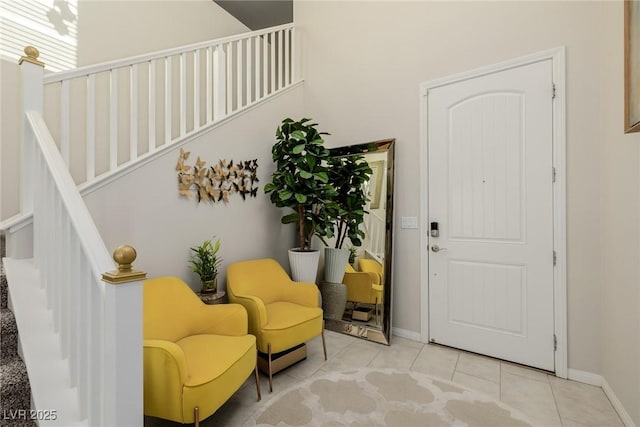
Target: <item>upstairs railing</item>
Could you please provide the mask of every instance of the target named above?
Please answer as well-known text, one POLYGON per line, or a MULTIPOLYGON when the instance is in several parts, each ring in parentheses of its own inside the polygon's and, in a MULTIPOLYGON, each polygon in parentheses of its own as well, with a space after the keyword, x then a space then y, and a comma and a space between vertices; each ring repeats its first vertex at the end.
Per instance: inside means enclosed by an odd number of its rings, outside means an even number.
POLYGON ((76 184, 83 188, 193 135, 299 82, 295 62, 295 31, 292 23, 262 30, 82 68, 45 76, 45 119, 56 140, 65 163, 71 168, 76 184))
POLYGON ((386 230, 385 223, 385 219, 371 209, 365 217, 365 222, 366 238, 363 243, 364 249, 368 256, 382 263, 384 259, 385 249, 385 236, 386 230))
MULTIPOLYGON (((67 386, 77 390, 79 415, 90 426, 108 426, 143 425, 142 348, 142 281, 144 273, 133 272, 125 265, 121 272, 105 276, 111 283, 129 281, 118 285, 103 282, 103 273, 114 268, 114 264, 41 114, 43 65, 37 61, 37 50, 28 47, 25 52, 28 56, 21 58, 25 115, 23 162, 22 212, 33 211, 33 260, 46 295, 48 307, 53 315, 54 331, 59 335, 62 358, 69 360, 70 376, 67 386)), ((45 404, 41 390, 32 390, 37 410, 50 408, 37 406, 45 404)), ((132 256, 124 251, 119 260, 124 264, 130 263, 132 256)), ((58 422, 64 424, 78 420, 63 420, 64 414, 60 412, 58 422)))

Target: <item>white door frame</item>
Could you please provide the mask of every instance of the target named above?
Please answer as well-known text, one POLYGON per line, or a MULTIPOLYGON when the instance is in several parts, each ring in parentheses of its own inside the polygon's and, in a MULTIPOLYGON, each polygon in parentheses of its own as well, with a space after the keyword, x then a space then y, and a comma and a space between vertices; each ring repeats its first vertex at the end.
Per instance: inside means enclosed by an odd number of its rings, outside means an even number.
POLYGON ((429 310, 428 287, 429 278, 428 249, 429 240, 428 171, 428 94, 431 89, 441 86, 549 59, 552 61, 552 77, 554 85, 553 120, 553 166, 555 170, 555 183, 553 189, 553 200, 554 248, 557 260, 554 269, 554 331, 557 341, 557 349, 555 353, 555 375, 566 379, 568 374, 567 331, 567 291, 566 268, 566 164, 565 79, 565 47, 559 47, 447 77, 420 84, 420 204, 421 208, 420 223, 420 265, 421 269, 420 286, 421 342, 429 342, 429 310))

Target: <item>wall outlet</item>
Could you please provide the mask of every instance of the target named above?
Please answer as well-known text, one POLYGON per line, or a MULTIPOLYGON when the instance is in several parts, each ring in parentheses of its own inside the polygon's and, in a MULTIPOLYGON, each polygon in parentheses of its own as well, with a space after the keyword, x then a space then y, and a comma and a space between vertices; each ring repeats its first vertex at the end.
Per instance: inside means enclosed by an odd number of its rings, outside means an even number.
POLYGON ((404 229, 417 229, 418 227, 418 222, 417 217, 401 217, 401 228, 404 229))

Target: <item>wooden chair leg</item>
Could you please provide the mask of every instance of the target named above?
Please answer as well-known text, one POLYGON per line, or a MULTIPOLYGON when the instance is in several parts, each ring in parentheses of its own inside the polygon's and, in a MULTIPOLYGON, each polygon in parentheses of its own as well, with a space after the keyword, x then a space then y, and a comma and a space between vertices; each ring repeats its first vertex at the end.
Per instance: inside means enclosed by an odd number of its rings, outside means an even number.
POLYGON ((199 427, 199 407, 196 406, 194 409, 194 427, 199 427))
POLYGON ((322 340, 324 356, 325 362, 327 359, 327 354, 325 338, 324 329, 324 320, 323 322, 323 326, 321 336, 322 334, 322 340))
POLYGON ((257 391, 258 399, 259 402, 261 399, 261 395, 259 379, 258 366, 256 362, 255 371, 255 379, 257 391))
POLYGON ((273 390, 272 383, 272 358, 271 345, 272 344, 268 343, 268 368, 269 382, 270 392, 274 391, 273 390))

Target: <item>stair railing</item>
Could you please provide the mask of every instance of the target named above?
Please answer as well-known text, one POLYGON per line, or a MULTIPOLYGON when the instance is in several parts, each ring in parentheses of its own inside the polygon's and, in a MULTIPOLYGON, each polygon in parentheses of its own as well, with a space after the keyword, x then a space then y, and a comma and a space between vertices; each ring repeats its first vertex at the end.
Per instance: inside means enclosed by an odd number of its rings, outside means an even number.
POLYGON ((44 76, 45 92, 45 118, 57 141, 65 163, 71 165, 75 181, 82 189, 93 187, 144 159, 198 134, 204 130, 298 83, 295 59, 295 31, 293 23, 261 30, 62 72, 44 76))
MULTIPOLYGON (((143 424, 142 315, 142 280, 145 273, 132 272, 130 266, 121 266, 123 273, 102 274, 115 266, 58 148, 42 116, 42 94, 43 64, 37 60, 38 53, 35 48, 25 48, 25 56, 21 59, 25 116, 22 174, 22 212, 33 212, 33 236, 34 264, 39 274, 40 283, 46 292, 47 304, 53 315, 54 331, 59 334, 63 359, 68 359, 70 371, 69 385, 77 390, 79 414, 91 426, 130 426, 143 424), (125 282, 122 275, 132 281, 115 286, 112 282, 125 282)), ((114 254, 123 265, 132 262, 131 248, 114 254)), ((38 390, 32 390, 37 410, 39 405, 38 390)))
POLYGON ((365 217, 366 240, 363 243, 364 249, 368 256, 382 263, 384 258, 385 250, 385 240, 386 234, 385 219, 371 209, 365 217))

